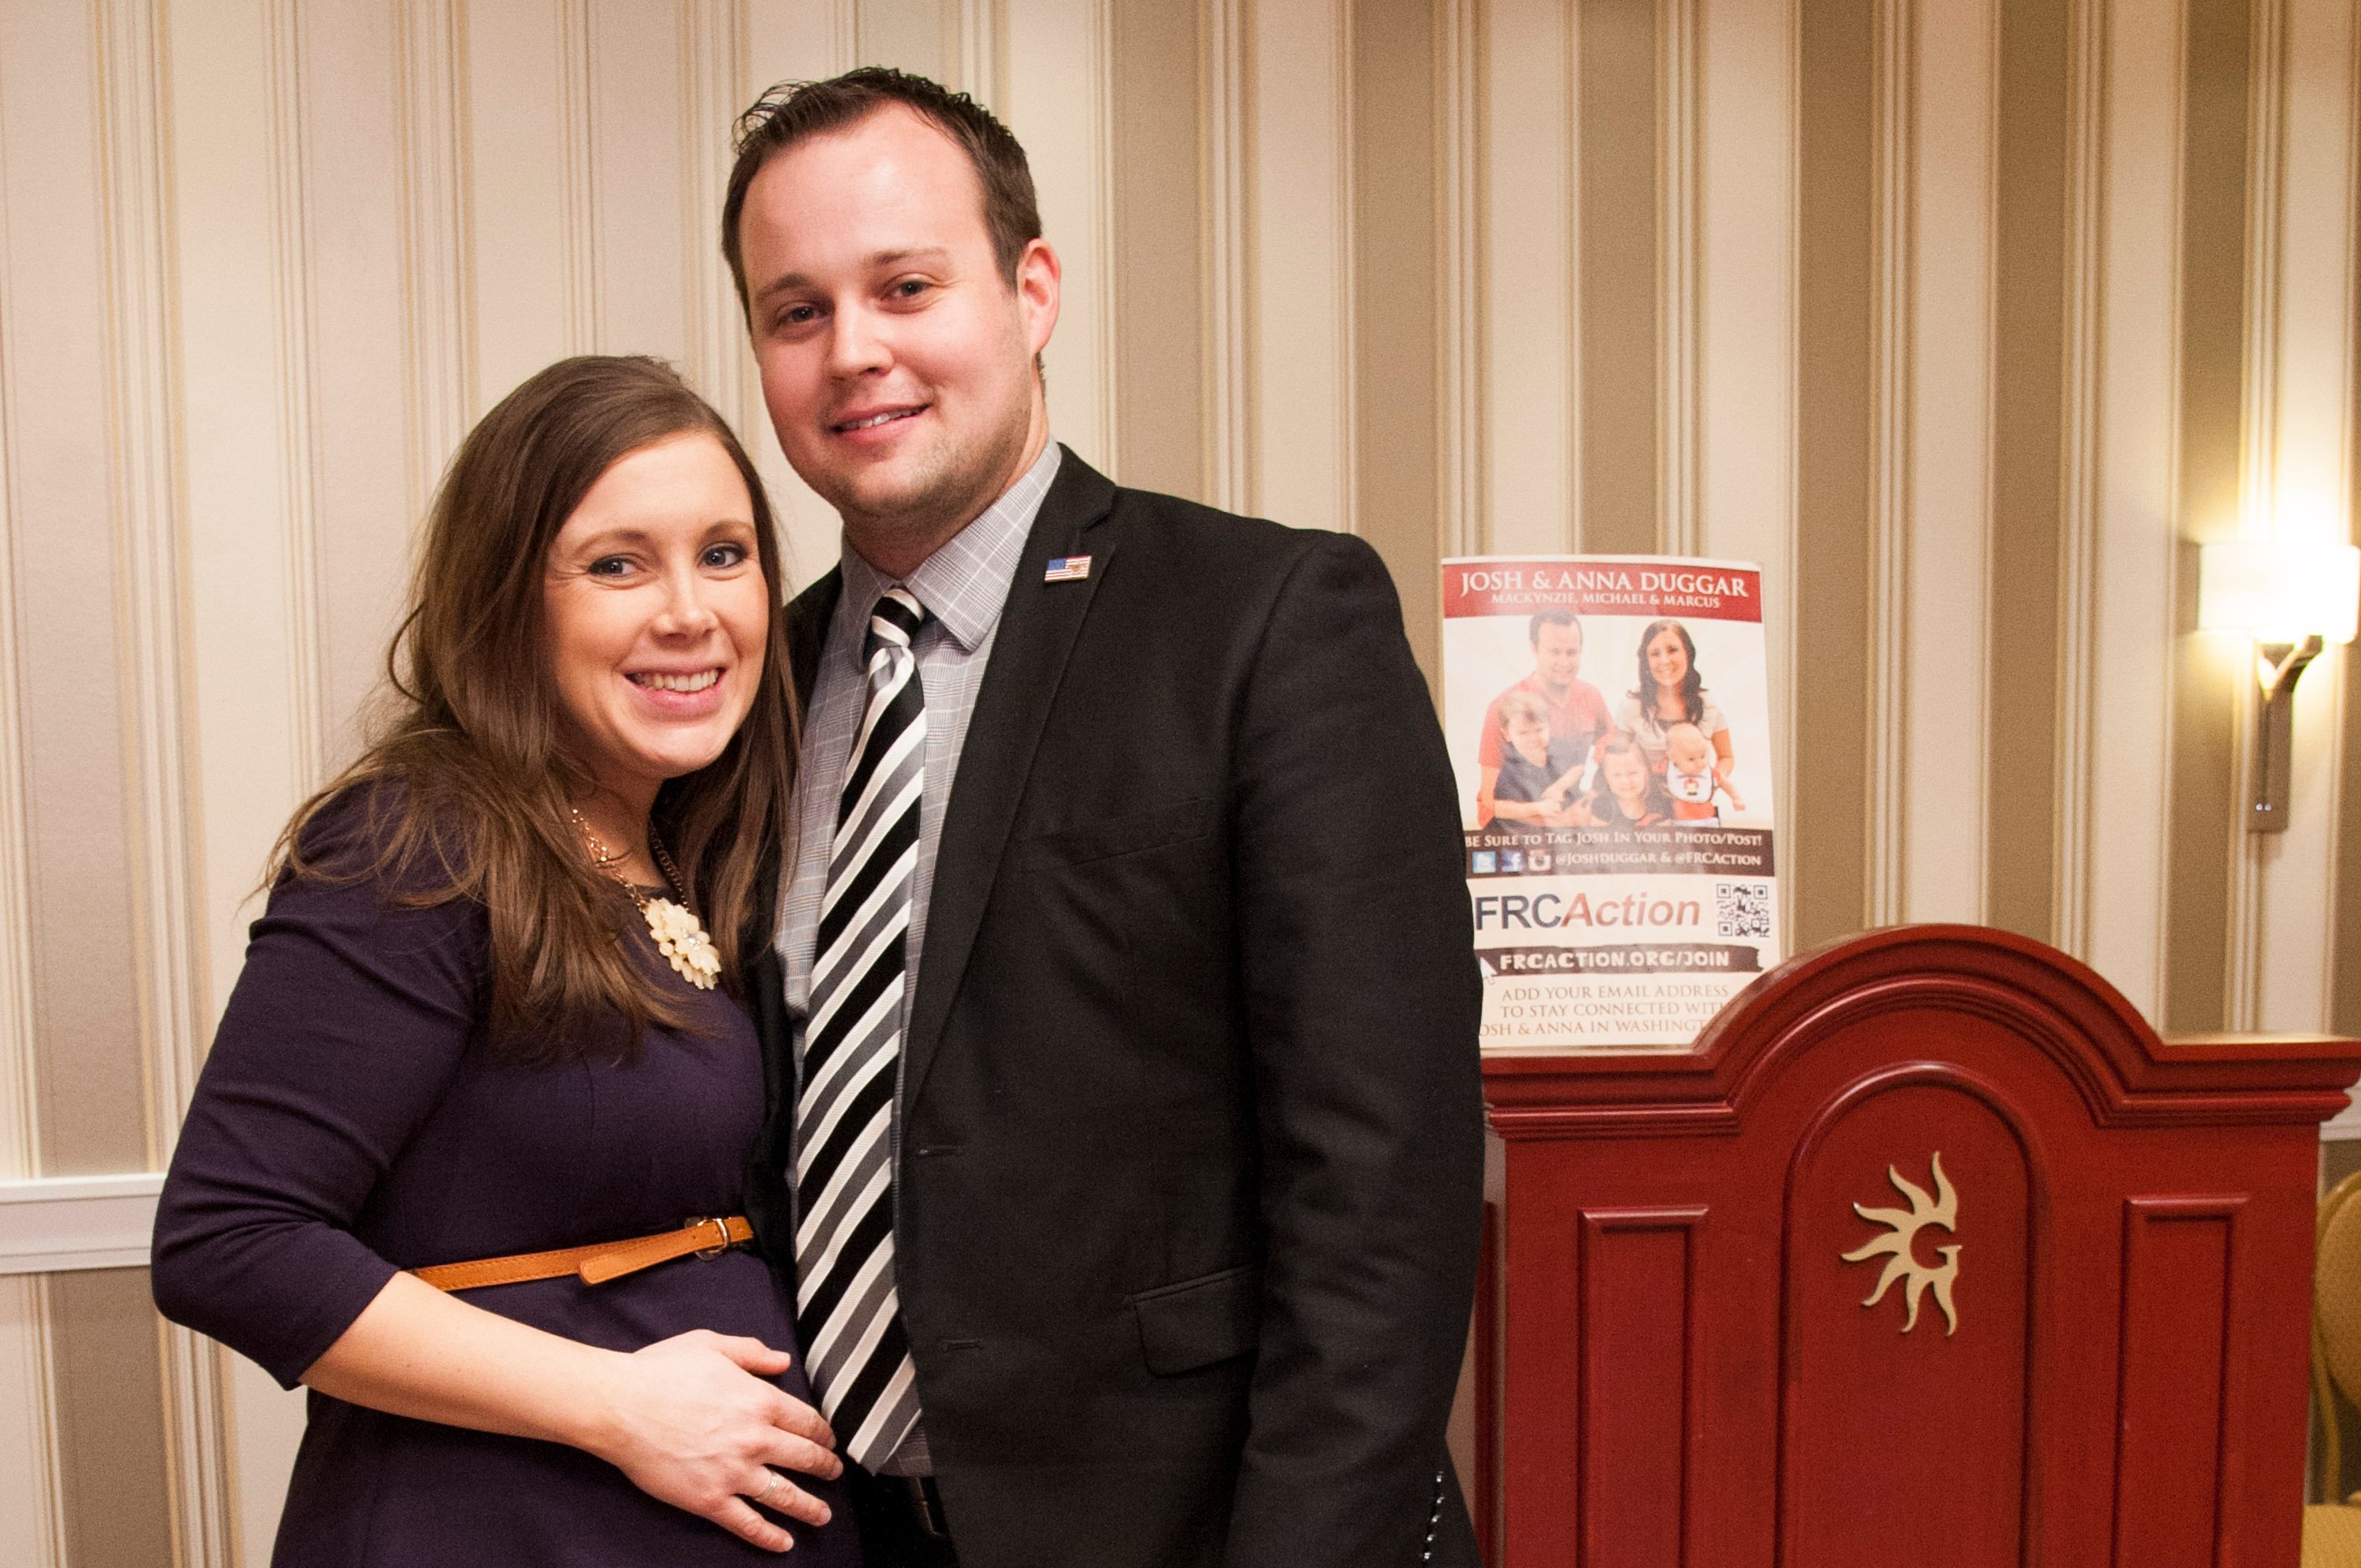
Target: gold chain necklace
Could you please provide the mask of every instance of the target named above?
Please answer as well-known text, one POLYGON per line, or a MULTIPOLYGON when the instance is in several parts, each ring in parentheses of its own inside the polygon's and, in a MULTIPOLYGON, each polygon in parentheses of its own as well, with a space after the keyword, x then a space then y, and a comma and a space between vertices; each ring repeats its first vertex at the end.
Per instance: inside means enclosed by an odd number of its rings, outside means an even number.
POLYGON ((568 810, 596 869, 609 873, 636 904, 660 952, 673 970, 698 990, 714 988, 721 972, 718 952, 708 932, 687 905, 686 891, 680 873, 660 840, 651 832, 648 846, 672 890, 681 900, 650 897, 630 881, 619 868, 625 854, 604 844, 577 808, 569 805, 568 810))

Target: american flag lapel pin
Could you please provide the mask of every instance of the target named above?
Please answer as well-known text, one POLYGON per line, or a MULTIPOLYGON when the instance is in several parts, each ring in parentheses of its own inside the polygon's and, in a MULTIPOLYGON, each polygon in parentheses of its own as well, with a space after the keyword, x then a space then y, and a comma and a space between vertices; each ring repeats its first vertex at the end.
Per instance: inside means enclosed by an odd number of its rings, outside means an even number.
POLYGON ((1051 559, 1048 564, 1043 580, 1049 583, 1083 580, 1089 576, 1092 558, 1086 554, 1051 559))

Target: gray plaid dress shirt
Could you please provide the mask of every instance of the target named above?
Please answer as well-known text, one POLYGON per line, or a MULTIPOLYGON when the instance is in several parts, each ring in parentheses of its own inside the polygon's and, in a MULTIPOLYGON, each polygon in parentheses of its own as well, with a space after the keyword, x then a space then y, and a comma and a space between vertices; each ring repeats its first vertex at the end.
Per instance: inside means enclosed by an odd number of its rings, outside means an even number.
MULTIPOLYGON (((901 582, 928 612, 914 645, 927 724, 920 828, 906 947, 903 1024, 906 1032, 918 978, 932 876, 945 812, 966 731, 1023 547, 1060 464, 1060 449, 1053 439, 1011 488, 901 582)), ((797 1066, 798 1089, 817 931, 840 787, 866 700, 866 677, 862 657, 870 612, 880 595, 896 581, 882 575, 847 543, 840 554, 842 588, 828 631, 807 712, 794 802, 795 859, 778 937, 797 1066)), ((922 1412, 919 1423, 882 1471, 898 1475, 930 1474, 922 1412)), ((900 1113, 898 1082, 893 1131, 897 1169, 900 1113)))

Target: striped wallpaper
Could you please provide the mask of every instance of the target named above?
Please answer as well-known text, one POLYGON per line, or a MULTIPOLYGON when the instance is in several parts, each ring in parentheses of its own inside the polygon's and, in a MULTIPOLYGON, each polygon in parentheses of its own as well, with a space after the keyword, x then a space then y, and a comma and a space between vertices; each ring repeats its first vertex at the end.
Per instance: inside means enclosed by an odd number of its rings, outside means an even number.
MULTIPOLYGON (((764 83, 879 60, 939 74, 993 103, 1030 148, 1067 293, 1048 369, 1056 433, 1125 480, 1372 539, 1394 569, 1422 659, 1437 647, 1437 559, 1444 554, 1664 550, 1761 561, 1767 573, 1791 927, 1806 944, 1891 920, 1986 920, 2085 956, 2163 1026, 2361 1030, 2361 713, 2336 651, 2300 687, 2292 831, 2268 839, 2240 831, 2250 686, 2232 641, 2191 634, 2194 543, 2242 532, 2353 534, 2361 50, 2355 0, 5 0, 0 38, 0 1183, 158 1169, 239 953, 263 852, 293 801, 348 749, 391 621, 413 521, 469 420, 533 367, 589 348, 667 355, 758 441, 802 578, 833 560, 832 519, 776 459, 712 238, 732 115, 764 83)), ((301 1407, 250 1368, 155 1321, 137 1267, 0 1274, 0 1561, 42 1565, 261 1563, 301 1407)))

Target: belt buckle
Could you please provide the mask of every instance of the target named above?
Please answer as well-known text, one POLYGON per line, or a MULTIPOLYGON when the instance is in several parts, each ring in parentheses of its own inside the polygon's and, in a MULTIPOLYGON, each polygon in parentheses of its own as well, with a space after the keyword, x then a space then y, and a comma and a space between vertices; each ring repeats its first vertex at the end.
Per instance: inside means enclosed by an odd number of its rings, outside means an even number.
POLYGON ((718 1217, 692 1217, 685 1223, 684 1229, 692 1229, 707 1225, 714 1227, 719 1238, 713 1246, 698 1248, 693 1255, 700 1259, 709 1259, 729 1249, 731 1244, 726 1221, 718 1217))
POLYGON ((904 1486, 920 1530, 930 1540, 946 1541, 950 1540, 934 1478, 929 1475, 908 1475, 898 1478, 904 1486))

